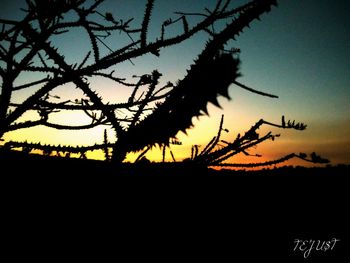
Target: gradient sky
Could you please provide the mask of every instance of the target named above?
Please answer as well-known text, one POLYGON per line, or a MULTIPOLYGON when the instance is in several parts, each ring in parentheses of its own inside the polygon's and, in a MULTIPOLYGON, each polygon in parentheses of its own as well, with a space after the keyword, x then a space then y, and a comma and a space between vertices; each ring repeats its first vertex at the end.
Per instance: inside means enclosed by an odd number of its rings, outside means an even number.
MULTIPOLYGON (((191 144, 204 145, 216 134, 221 114, 225 114, 225 126, 230 132, 223 137, 228 140, 234 138, 238 132, 242 133, 261 118, 273 122, 280 123, 281 115, 308 124, 307 131, 284 131, 272 129, 275 133, 282 133, 281 137, 276 142, 267 142, 250 152, 264 155, 259 159, 250 156, 250 161, 255 162, 263 161, 285 155, 291 152, 316 152, 330 159, 333 164, 350 162, 350 25, 349 20, 350 2, 338 0, 281 0, 278 7, 263 16, 261 21, 256 21, 234 42, 228 46, 240 47, 241 71, 243 76, 237 80, 253 88, 278 95, 280 99, 272 99, 253 94, 232 85, 229 92, 233 100, 219 99, 223 109, 209 107, 210 117, 202 117, 194 121, 196 127, 188 132, 188 136, 178 133, 178 138, 183 142, 183 146, 172 146, 177 159, 189 157, 191 144)), ((148 73, 157 68, 163 75, 161 82, 174 81, 183 77, 186 70, 203 48, 207 38, 206 34, 201 34, 183 44, 161 51, 161 57, 147 56, 134 60, 135 66, 128 62, 119 65, 115 68, 118 75, 132 80, 131 76, 135 74, 148 73)), ((26 130, 20 130, 6 135, 5 139, 12 139, 67 144, 88 144, 102 141, 103 127, 85 133, 58 131, 47 128, 38 127, 26 130)), ((183 1, 157 0, 151 22, 150 38, 158 36, 161 22, 172 16, 172 11, 202 11, 204 7, 212 7, 216 1, 183 1)), ((145 1, 137 0, 107 0, 101 8, 102 13, 106 11, 112 12, 116 18, 125 18, 136 17, 132 25, 138 26, 141 21, 145 1)), ((66 56, 68 61, 81 60, 89 47, 88 38, 78 31, 55 40, 56 44, 66 56)), ((129 91, 117 90, 109 81, 94 79, 91 84, 99 87, 102 95, 113 101, 124 101, 129 91)), ((15 18, 24 14, 17 9, 25 4, 24 0, 1 1, 0 18, 15 18)), ((71 87, 67 86, 56 90, 55 94, 73 98, 81 94, 71 87)), ((81 115, 64 117, 65 122, 77 123, 81 121, 81 115)), ((157 160, 161 158, 160 150, 152 152, 150 158, 157 160)), ((13 100, 20 101, 28 95, 17 93, 13 100)), ((26 82, 31 77, 24 74, 18 82, 26 82)), ((231 162, 247 161, 239 156, 231 162)), ((236 6, 247 1, 232 1, 236 6)), ((292 161, 286 164, 300 164, 292 161)), ((59 122, 63 117, 57 116, 59 122)), ((172 29, 176 33, 176 26, 172 29)), ((108 43, 111 47, 115 43, 108 43)))

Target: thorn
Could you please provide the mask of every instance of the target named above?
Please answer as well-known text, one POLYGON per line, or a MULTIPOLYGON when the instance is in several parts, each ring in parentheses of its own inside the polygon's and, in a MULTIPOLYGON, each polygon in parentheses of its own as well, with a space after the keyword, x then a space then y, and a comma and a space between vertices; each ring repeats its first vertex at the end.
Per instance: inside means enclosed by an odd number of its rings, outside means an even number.
POLYGON ((205 115, 209 116, 208 110, 206 104, 203 109, 201 109, 204 113, 205 115))
POLYGON ((225 89, 220 90, 218 93, 224 97, 230 100, 231 99, 228 92, 228 89, 225 88, 225 89))
POLYGON ((181 132, 183 132, 187 137, 188 135, 186 131, 186 129, 182 129, 181 132))
POLYGON ((218 101, 216 97, 214 97, 214 98, 210 100, 210 102, 219 108, 222 109, 222 108, 218 101))
POLYGON ((149 51, 151 52, 149 53, 151 53, 156 56, 159 57, 160 55, 160 50, 158 49, 153 49, 149 51))

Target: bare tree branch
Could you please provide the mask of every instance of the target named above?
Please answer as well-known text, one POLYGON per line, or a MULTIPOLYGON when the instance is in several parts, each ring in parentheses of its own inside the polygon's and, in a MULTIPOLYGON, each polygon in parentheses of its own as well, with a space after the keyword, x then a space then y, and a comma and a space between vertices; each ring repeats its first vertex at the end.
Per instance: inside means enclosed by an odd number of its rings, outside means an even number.
POLYGON ((51 78, 43 78, 43 79, 36 81, 35 81, 25 84, 14 87, 13 86, 13 91, 21 90, 27 88, 43 83, 45 83, 51 80, 49 79, 51 78))
POLYGON ((242 84, 237 81, 234 81, 233 83, 238 86, 249 91, 260 95, 269 97, 274 98, 278 98, 278 96, 270 94, 263 92, 250 88, 245 85, 242 84))
POLYGON ((151 13, 153 8, 154 2, 154 0, 148 0, 146 6, 145 12, 142 24, 140 40, 141 40, 141 48, 143 48, 146 46, 147 42, 147 34, 148 26, 150 21, 151 13))

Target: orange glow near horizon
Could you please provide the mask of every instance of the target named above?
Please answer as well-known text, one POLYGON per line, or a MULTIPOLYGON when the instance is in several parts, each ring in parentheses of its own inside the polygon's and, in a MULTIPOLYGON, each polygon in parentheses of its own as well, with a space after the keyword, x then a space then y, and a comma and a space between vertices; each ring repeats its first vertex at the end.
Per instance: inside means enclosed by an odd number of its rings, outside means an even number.
MULTIPOLYGON (((262 135, 271 130, 275 133, 281 133, 281 137, 273 141, 267 141, 250 150, 249 154, 261 154, 262 157, 245 156, 242 152, 226 161, 232 163, 260 163, 280 158, 293 152, 296 153, 303 152, 310 153, 314 151, 321 154, 325 157, 331 159, 333 164, 342 163, 346 163, 346 156, 349 156, 350 141, 331 141, 320 143, 319 136, 325 136, 325 134, 319 134, 315 137, 307 130, 303 132, 293 131, 288 130, 284 131, 263 126, 258 132, 262 135), (338 151, 343 148, 343 152, 338 151)), ((103 142, 104 125, 90 130, 84 131, 58 131, 50 128, 42 127, 37 127, 16 131, 6 134, 4 140, 26 141, 35 143, 39 142, 43 144, 82 146, 86 146, 103 142)), ((193 118, 194 128, 187 130, 187 135, 181 132, 178 133, 177 138, 183 145, 169 145, 176 161, 181 161, 187 158, 190 158, 192 145, 199 145, 199 151, 217 134, 220 118, 225 109, 221 110, 210 105, 209 109, 210 117, 204 116, 197 118, 193 118)), ((258 119, 242 122, 246 125, 236 125, 238 119, 243 119, 237 116, 237 118, 227 115, 225 116, 224 127, 230 131, 222 134, 222 139, 229 141, 235 139, 238 133, 242 134, 254 124, 258 119)), ((63 124, 80 125, 86 124, 89 119, 78 114, 72 114, 65 116, 61 116, 57 115, 53 121, 63 124)), ((148 160, 156 162, 162 162, 162 149, 158 146, 154 146, 145 156, 148 160)), ((292 159, 276 166, 288 165, 315 166, 314 164, 305 162, 298 159, 292 159)), ((104 154, 102 150, 87 153, 87 157, 91 159, 104 160, 104 154)), ((141 151, 137 153, 129 153, 124 162, 134 162, 141 151)), ((165 162, 173 162, 169 148, 167 148, 165 162)), ((109 140, 113 142, 114 134, 109 128, 108 133, 109 140)), ((246 169, 261 169, 266 167, 262 166, 255 168, 243 168, 246 169)), ((24 117, 30 118, 36 116, 30 114, 24 117)), ((215 169, 225 169, 225 167, 212 167, 215 169)), ((71 157, 78 157, 78 155, 71 155, 71 157)), ((322 133, 327 133, 324 129, 322 133)), ((222 104, 230 103, 227 101, 222 104)))

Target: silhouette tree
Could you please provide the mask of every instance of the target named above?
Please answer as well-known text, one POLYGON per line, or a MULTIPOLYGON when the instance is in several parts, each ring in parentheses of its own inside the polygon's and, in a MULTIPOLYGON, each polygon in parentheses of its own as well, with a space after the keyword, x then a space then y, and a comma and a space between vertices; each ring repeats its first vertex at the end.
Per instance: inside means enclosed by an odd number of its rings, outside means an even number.
MULTIPOLYGON (((133 18, 126 20, 118 19, 110 12, 102 13, 98 10, 103 0, 88 1, 84 0, 26 0, 25 17, 20 20, 1 19, 0 70, 1 83, 0 106, 0 139, 7 132, 41 125, 60 130, 82 130, 104 125, 110 126, 115 132, 114 142, 108 142, 106 130, 103 135, 104 143, 86 147, 78 146, 43 145, 39 143, 17 142, 11 141, 4 143, 7 148, 21 147, 29 151, 36 148, 46 153, 80 153, 81 158, 86 158, 86 151, 102 149, 107 159, 120 164, 125 158, 127 153, 142 151, 138 159, 142 159, 145 153, 155 145, 162 145, 164 157, 166 147, 173 143, 177 133, 192 128, 192 118, 207 113, 208 102, 220 107, 216 97, 223 96, 229 99, 228 88, 231 84, 261 95, 276 98, 277 96, 252 89, 237 81, 239 75, 239 48, 226 49, 228 41, 236 38, 251 22, 270 10, 272 6, 277 6, 276 0, 256 0, 234 8, 229 0, 218 0, 214 8, 198 13, 175 12, 175 16, 165 20, 160 26, 160 35, 154 39, 149 36, 148 31, 155 3, 151 0, 146 1, 143 19, 139 26, 133 27, 133 18), (133 60, 147 54, 159 57, 162 49, 179 44, 191 38, 200 32, 208 33, 208 42, 183 79, 179 80, 176 84, 169 82, 164 85, 159 85, 162 74, 158 69, 134 77, 138 80, 134 83, 127 82, 126 78, 117 77, 112 67, 127 61, 134 64, 133 60), (70 64, 52 40, 55 36, 62 36, 76 29, 83 29, 89 38, 90 48, 81 61, 70 64), (99 90, 90 83, 93 77, 104 78, 131 89, 131 94, 124 103, 113 103, 99 94, 99 90), (91 119, 91 123, 78 126, 61 124, 50 121, 52 113, 64 113, 70 111, 82 112, 91 119), (71 84, 85 95, 70 101, 51 94, 55 89, 66 84, 71 84), (30 95, 22 103, 12 101, 13 93, 29 89, 30 95), (16 85, 17 78, 24 72, 32 74, 32 81, 21 85, 16 85), (37 112, 38 119, 20 121, 21 116, 28 111, 37 112), (124 37, 129 41, 123 46, 110 44, 116 36, 124 37), (182 25, 179 33, 171 36, 167 29, 174 24, 182 25), (223 21, 227 23, 220 31, 215 30, 215 26, 223 21), (200 21, 191 23, 193 17, 200 21), (118 118, 120 110, 125 114, 118 118)), ((246 149, 265 140, 273 138, 277 135, 268 134, 260 138, 255 131, 263 124, 272 124, 261 120, 245 134, 219 150, 214 150, 219 141, 222 123, 218 134, 201 153, 194 147, 190 161, 207 165, 218 165, 234 154, 240 152, 246 153, 246 149)), ((305 129, 306 125, 290 123, 286 124, 284 119, 281 128, 305 129)))
POLYGON ((230 163, 224 162, 229 158, 240 153, 250 156, 261 157, 261 155, 257 154, 253 155, 248 152, 249 149, 265 141, 270 140, 274 141, 276 137, 280 137, 280 134, 273 134, 271 131, 261 136, 256 131, 263 125, 267 125, 283 129, 293 129, 301 131, 306 129, 306 125, 302 123, 297 123, 289 121, 285 124, 285 117, 282 116, 281 124, 274 124, 261 119, 254 125, 242 136, 239 133, 237 136, 231 143, 221 139, 222 130, 228 132, 228 130, 223 128, 224 119, 224 115, 222 115, 218 132, 199 154, 197 147, 192 152, 190 161, 207 166, 241 167, 255 167, 273 165, 284 162, 293 158, 298 158, 305 161, 313 163, 327 163, 330 161, 319 156, 314 152, 309 155, 302 153, 291 153, 278 159, 259 163, 248 163, 244 164, 240 163, 230 163))

